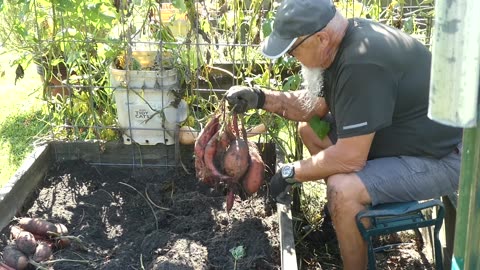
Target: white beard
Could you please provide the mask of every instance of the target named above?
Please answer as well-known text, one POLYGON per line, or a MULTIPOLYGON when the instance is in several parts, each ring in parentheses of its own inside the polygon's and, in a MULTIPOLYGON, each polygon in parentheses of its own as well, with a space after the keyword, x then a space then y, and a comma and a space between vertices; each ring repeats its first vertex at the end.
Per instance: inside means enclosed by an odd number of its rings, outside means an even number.
POLYGON ((311 112, 314 109, 323 88, 323 75, 324 69, 320 68, 308 68, 302 65, 301 73, 303 80, 302 84, 306 90, 306 94, 302 97, 302 106, 307 112, 311 112))

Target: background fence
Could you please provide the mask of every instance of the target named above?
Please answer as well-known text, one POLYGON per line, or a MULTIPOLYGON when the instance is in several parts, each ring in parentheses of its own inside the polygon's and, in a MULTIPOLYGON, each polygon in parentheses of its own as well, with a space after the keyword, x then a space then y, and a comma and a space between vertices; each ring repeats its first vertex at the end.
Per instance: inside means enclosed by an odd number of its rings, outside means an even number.
MULTIPOLYGON (((300 87, 299 65, 293 58, 281 58, 276 61, 266 60, 258 51, 259 43, 270 33, 278 1, 267 0, 199 1, 178 0, 174 1, 120 0, 109 1, 95 0, 4 0, 1 11, 2 28, 0 32, 3 47, 19 56, 15 63, 17 79, 21 79, 24 66, 35 64, 43 84, 39 89, 45 105, 39 118, 48 127, 38 137, 38 142, 53 140, 117 142, 139 145, 164 145, 164 162, 156 166, 171 166, 170 160, 179 160, 179 138, 184 135, 185 126, 199 131, 212 112, 218 108, 225 90, 236 84, 257 85, 282 91, 295 90, 300 87)), ((366 0, 360 1, 340 0, 335 2, 338 10, 347 17, 365 17, 399 28, 430 46, 434 12, 434 1, 396 0, 366 0)), ((269 130, 254 139, 260 142, 275 142, 287 160, 301 156, 296 130, 296 125, 269 113, 259 111, 246 114, 247 125, 251 127, 264 123, 269 130)), ((138 155, 132 150, 132 162, 123 165, 138 165, 138 155)))

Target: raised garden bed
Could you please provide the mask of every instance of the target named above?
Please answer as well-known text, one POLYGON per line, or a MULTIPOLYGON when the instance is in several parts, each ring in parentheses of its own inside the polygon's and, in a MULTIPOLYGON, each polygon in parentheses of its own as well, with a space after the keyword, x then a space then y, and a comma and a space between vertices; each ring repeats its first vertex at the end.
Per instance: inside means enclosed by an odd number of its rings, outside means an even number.
MULTIPOLYGON (((1 196, 2 247, 9 242, 9 225, 16 222, 8 215, 17 212, 17 216, 33 216, 65 224, 72 235, 80 238, 86 248, 76 244, 55 252, 52 259, 59 260, 52 264, 53 269, 143 269, 240 269, 279 269, 281 264, 279 232, 277 216, 270 203, 266 203, 263 189, 257 196, 245 201, 237 200, 228 215, 225 210, 225 195, 223 191, 210 188, 198 182, 193 173, 188 174, 172 165, 176 162, 170 156, 161 160, 166 146, 145 147, 121 145, 76 144, 52 143, 37 153, 29 169, 25 169, 16 182, 23 188, 13 187, 1 196), (235 260, 230 249, 244 247, 245 254, 235 260), (142 155, 137 153, 136 158, 125 154, 138 148, 142 155), (141 155, 143 164, 139 161, 141 155)), ((191 152, 183 149, 182 162, 193 172, 190 166, 191 152)))
MULTIPOLYGON (((265 186, 256 197, 243 201, 237 200, 229 215, 225 211, 225 195, 223 191, 212 189, 198 182, 193 173, 191 149, 164 145, 146 146, 115 144, 53 142, 36 150, 19 171, 14 182, 0 190, 0 228, 3 228, 0 241, 0 250, 9 242, 9 225, 17 223, 13 215, 38 217, 65 224, 73 236, 80 237, 86 248, 76 245, 55 252, 52 259, 59 260, 52 265, 52 269, 217 269, 342 269, 340 257, 333 230, 323 234, 313 233, 305 236, 303 217, 294 206, 293 215, 293 225, 289 207, 273 205, 265 199, 265 186), (235 262, 231 249, 244 247, 245 255, 235 262), (183 161, 192 173, 188 174, 174 164, 183 161)), ((406 244, 377 255, 377 269, 434 269, 427 257, 431 250, 426 247, 419 249, 414 236, 408 234, 399 236, 406 244)), ((376 241, 380 245, 398 243, 399 237, 392 236, 376 241)), ((271 162, 274 155, 265 156, 271 162)))

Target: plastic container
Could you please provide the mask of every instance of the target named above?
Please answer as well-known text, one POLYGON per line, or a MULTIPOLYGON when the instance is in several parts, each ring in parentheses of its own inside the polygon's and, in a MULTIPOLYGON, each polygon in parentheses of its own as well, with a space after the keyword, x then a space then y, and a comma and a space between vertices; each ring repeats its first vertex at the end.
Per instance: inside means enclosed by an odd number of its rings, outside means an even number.
POLYGON ((113 87, 146 88, 154 89, 159 88, 169 90, 173 89, 178 83, 178 73, 176 69, 172 67, 172 61, 171 57, 167 55, 163 55, 161 59, 162 64, 154 62, 157 58, 158 51, 133 51, 131 56, 141 64, 141 70, 130 70, 116 69, 113 64, 109 69, 110 77, 110 85, 113 87), (156 63, 159 67, 155 67, 156 63))
POLYGON ((131 71, 121 70, 110 67, 110 85, 113 87, 121 87, 126 88, 127 86, 130 88, 147 88, 151 89, 158 88, 163 88, 169 90, 174 89, 177 84, 177 69, 172 69, 157 71, 129 70, 131 71))
POLYGON ((174 144, 175 140, 174 136, 174 132, 177 126, 187 118, 188 110, 187 103, 181 99, 177 108, 172 105, 175 99, 172 91, 155 89, 134 89, 118 88, 113 92, 117 107, 117 114, 119 125, 124 130, 123 133, 124 144, 130 144, 133 142, 143 145, 154 145, 160 143, 168 145, 174 144))

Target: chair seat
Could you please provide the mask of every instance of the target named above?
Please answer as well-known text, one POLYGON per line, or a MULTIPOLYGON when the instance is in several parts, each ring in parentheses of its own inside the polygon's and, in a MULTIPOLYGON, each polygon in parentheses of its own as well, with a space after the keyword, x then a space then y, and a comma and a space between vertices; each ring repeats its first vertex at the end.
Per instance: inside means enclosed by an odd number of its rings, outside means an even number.
POLYGON ((357 214, 356 219, 357 225, 363 238, 368 242, 368 269, 375 269, 375 261, 374 250, 372 244, 372 237, 376 236, 385 235, 406 230, 413 230, 424 227, 434 226, 434 249, 436 265, 436 269, 442 269, 441 245, 438 235, 443 222, 444 212, 443 204, 440 200, 435 199, 427 201, 421 202, 416 201, 397 203, 393 203, 378 205, 362 211, 357 214), (437 218, 426 218, 421 211, 427 209, 437 210, 437 218), (370 218, 370 225, 367 229, 360 220, 366 218, 370 218))

